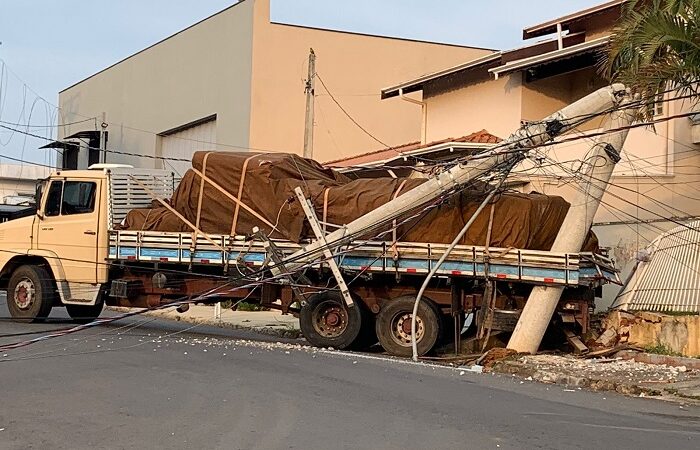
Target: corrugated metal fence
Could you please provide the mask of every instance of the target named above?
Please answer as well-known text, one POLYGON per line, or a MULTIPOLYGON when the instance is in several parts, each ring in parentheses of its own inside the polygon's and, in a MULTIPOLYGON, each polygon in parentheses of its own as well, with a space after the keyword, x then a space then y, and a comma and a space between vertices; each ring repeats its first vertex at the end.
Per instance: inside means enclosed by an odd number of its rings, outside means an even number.
POLYGON ((612 306, 625 310, 640 310, 664 312, 700 312, 700 221, 694 221, 686 225, 677 227, 657 237, 647 249, 647 255, 641 259, 612 306))

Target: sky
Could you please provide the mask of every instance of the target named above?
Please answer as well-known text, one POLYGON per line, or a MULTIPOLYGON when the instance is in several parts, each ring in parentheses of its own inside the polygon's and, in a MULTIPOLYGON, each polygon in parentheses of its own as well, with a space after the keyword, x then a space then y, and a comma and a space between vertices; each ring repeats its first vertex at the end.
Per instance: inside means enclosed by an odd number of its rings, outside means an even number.
MULTIPOLYGON (((56 107, 59 91, 120 60, 232 4, 232 0, 0 0, 0 125, 32 125, 31 132, 47 137, 55 136, 56 107)), ((271 0, 272 20, 278 22, 497 49, 506 49, 521 46, 522 28, 601 3, 604 0, 490 0, 271 0)), ((37 149, 45 140, 31 138, 0 128, 0 163, 13 163, 7 158, 15 158, 51 164, 49 153, 37 149)))

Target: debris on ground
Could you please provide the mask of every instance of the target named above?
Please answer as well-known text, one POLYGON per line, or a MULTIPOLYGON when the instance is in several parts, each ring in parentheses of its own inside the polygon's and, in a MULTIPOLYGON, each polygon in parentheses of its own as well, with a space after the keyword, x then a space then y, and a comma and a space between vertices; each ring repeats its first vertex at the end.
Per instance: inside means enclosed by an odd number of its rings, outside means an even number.
POLYGON ((489 368, 493 372, 512 374, 531 380, 545 383, 558 384, 570 387, 585 388, 596 391, 615 391, 622 394, 640 396, 673 396, 698 400, 694 395, 700 388, 700 370, 664 364, 650 364, 620 357, 589 359, 579 358, 569 355, 538 354, 540 355, 522 355, 496 362, 489 368), (684 395, 686 391, 691 393, 684 395))
POLYGON ((485 368, 489 368, 497 362, 505 360, 513 356, 518 354, 518 352, 514 350, 505 348, 492 348, 482 355, 476 362, 477 364, 482 366, 485 368))

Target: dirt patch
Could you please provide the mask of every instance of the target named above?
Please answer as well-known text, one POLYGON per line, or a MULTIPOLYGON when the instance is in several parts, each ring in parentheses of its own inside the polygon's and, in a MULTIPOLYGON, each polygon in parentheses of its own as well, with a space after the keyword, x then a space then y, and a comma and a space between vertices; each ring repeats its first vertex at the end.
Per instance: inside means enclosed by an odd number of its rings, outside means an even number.
POLYGON ((490 368, 496 363, 513 357, 519 353, 515 350, 504 348, 492 348, 485 353, 480 359, 479 357, 478 363, 485 368, 490 368))

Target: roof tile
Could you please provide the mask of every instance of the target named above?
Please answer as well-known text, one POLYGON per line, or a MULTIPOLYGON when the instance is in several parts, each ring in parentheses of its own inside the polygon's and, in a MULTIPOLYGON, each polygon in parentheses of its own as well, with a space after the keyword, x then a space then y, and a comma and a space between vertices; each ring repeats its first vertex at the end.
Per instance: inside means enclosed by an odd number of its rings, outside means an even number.
POLYGON ((466 142, 482 144, 494 144, 500 142, 501 138, 491 134, 487 130, 482 130, 471 134, 456 138, 448 138, 421 145, 421 142, 413 142, 398 146, 374 151, 362 154, 335 160, 325 162, 324 165, 328 167, 335 167, 339 168, 371 163, 378 161, 382 161, 400 156, 404 153, 426 148, 445 143, 452 142, 466 142))

